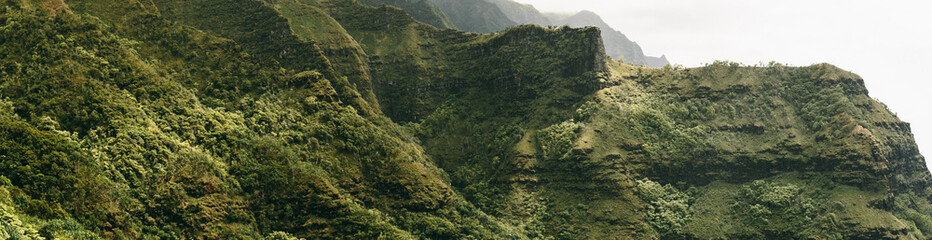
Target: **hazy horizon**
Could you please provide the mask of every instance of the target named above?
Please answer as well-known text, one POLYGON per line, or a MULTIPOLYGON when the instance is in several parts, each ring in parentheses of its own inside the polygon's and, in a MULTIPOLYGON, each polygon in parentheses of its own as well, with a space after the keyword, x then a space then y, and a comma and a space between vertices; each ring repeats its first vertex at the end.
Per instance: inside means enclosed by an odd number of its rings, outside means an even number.
POLYGON ((622 0, 515 0, 533 5, 542 12, 572 13, 584 10, 596 12, 610 25, 640 45, 647 56, 666 55, 671 63, 695 67, 718 60, 728 60, 751 65, 773 61, 796 66, 806 66, 818 63, 829 63, 859 75, 864 79, 871 96, 883 102, 904 121, 910 123, 918 145, 923 153, 932 150, 932 113, 926 105, 932 102, 932 95, 923 92, 932 88, 932 80, 923 70, 932 63, 932 47, 928 43, 932 35, 932 15, 925 13, 932 8, 932 3, 915 1, 844 1, 840 0, 818 1, 791 0, 785 1, 710 0, 706 1, 672 0, 642 1, 622 0))

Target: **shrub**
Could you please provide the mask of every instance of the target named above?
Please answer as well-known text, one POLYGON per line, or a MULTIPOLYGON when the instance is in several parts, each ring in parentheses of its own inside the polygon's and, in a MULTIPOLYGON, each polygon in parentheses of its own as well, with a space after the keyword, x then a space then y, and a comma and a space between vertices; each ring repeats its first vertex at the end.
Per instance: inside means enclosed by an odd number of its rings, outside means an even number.
POLYGON ((11 186, 12 184, 11 180, 4 176, 0 175, 0 186, 11 186))
POLYGON ((544 159, 551 159, 549 160, 557 159, 570 150, 577 136, 577 132, 580 128, 580 125, 571 120, 553 125, 542 130, 537 135, 537 139, 544 159))
POLYGON ((599 104, 595 102, 591 101, 588 101, 578 108, 575 115, 576 120, 581 121, 585 121, 589 119, 592 115, 594 113, 595 113, 599 111, 599 104))
POLYGON ((290 234, 283 232, 279 231, 275 231, 267 235, 264 239, 269 240, 301 240, 304 238, 299 238, 295 237, 290 234))
POLYGON ((99 239, 98 235, 85 229, 83 225, 74 220, 75 219, 58 219, 49 221, 39 230, 39 234, 47 239, 83 239, 87 240, 94 239, 99 239))
POLYGON ((689 210, 690 206, 692 200, 690 196, 678 190, 671 185, 662 185, 647 179, 637 180, 637 188, 640 199, 648 203, 647 222, 662 236, 678 236, 682 234, 682 229, 691 218, 689 210))
POLYGON ((793 184, 780 184, 761 180, 757 180, 743 187, 740 191, 735 203, 732 207, 734 214, 744 219, 745 223, 768 234, 770 238, 803 237, 815 224, 819 224, 819 212, 815 201, 804 193, 801 188, 793 184))

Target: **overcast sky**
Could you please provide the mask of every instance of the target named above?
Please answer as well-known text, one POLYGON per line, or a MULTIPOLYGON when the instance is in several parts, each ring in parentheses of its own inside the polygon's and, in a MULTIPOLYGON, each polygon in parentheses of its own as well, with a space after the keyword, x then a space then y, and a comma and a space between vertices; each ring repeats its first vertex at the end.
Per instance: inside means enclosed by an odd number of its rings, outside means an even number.
POLYGON ((543 12, 561 12, 566 13, 588 10, 598 13, 612 26, 639 44, 647 55, 666 55, 671 62, 694 67, 717 60, 731 60, 751 65, 772 60, 796 66, 806 66, 816 63, 827 62, 853 72, 863 77, 872 97, 880 99, 904 121, 910 123, 923 154, 932 152, 932 1, 790 0, 576 0, 516 0, 532 4, 543 12))

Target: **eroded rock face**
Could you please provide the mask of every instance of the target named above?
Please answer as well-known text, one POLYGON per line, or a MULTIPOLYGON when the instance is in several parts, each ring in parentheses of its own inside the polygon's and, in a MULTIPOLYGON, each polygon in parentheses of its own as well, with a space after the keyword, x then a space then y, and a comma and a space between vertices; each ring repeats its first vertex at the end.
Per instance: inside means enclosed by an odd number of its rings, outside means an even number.
MULTIPOLYGON (((895 195, 929 197, 929 172, 921 165, 925 162, 908 150, 890 154, 891 149, 899 147, 912 136, 902 133, 902 124, 884 124, 900 121, 879 103, 869 97, 859 77, 826 64, 800 68, 776 66, 753 68, 717 63, 707 67, 677 71, 643 71, 597 93, 595 99, 584 105, 584 112, 595 112, 582 120, 579 138, 563 160, 625 166, 630 178, 647 178, 691 190, 695 196, 753 185, 760 179, 767 183, 787 184, 761 193, 764 198, 783 196, 792 201, 812 200, 810 212, 819 212, 809 217, 793 220, 804 210, 789 210, 765 204, 742 208, 727 207, 713 202, 691 202, 688 208, 695 213, 714 211, 716 217, 738 219, 721 233, 709 235, 707 229, 689 222, 708 224, 708 214, 694 214, 680 226, 672 227, 648 216, 647 220, 657 232, 666 237, 731 238, 801 238, 817 236, 842 236, 846 238, 874 237, 888 239, 905 239, 923 235, 900 222, 913 221, 901 218, 907 210, 894 204, 895 195), (807 221, 811 219, 816 225, 802 225, 795 234, 776 222, 807 221), (846 209, 816 203, 829 199, 853 205, 846 209), (742 216, 754 216, 748 211, 764 211, 761 226, 742 216), (800 186, 798 195, 782 195, 787 186, 800 186), (824 231, 821 221, 848 226, 824 231), (868 221, 854 215, 872 216, 879 220, 868 221), (720 181, 735 185, 715 187, 720 181)), ((736 204, 742 201, 740 197, 719 197, 718 201, 736 204)), ((607 168, 602 168, 602 176, 609 176, 607 168)))

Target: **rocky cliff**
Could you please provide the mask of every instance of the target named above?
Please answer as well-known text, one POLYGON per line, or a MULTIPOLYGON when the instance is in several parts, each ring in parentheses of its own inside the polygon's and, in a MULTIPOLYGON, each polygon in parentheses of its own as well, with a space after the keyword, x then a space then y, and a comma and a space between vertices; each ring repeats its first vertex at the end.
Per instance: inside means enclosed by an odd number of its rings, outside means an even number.
POLYGON ((556 25, 567 25, 571 27, 579 27, 592 26, 597 27, 603 30, 602 35, 608 55, 624 62, 636 65, 643 65, 655 68, 661 68, 670 63, 664 58, 660 58, 645 56, 640 46, 636 43, 632 41, 620 31, 616 30, 609 25, 599 16, 593 12, 589 11, 583 11, 569 16, 554 15, 550 15, 551 21, 556 25))

